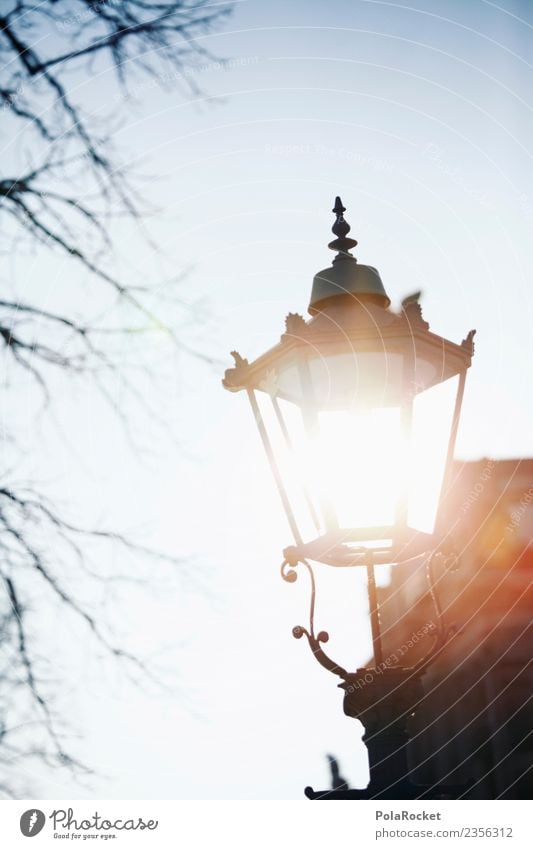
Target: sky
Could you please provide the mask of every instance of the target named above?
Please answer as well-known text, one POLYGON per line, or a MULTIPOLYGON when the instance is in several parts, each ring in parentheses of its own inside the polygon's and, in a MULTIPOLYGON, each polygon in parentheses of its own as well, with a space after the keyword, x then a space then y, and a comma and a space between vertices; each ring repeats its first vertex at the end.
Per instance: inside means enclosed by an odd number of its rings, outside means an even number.
MULTIPOLYGON (((364 786, 367 777, 360 725, 344 716, 336 681, 315 663, 307 647, 290 636, 293 625, 307 623, 308 591, 303 573, 295 585, 284 584, 279 575, 282 549, 291 541, 244 397, 223 392, 220 380, 232 349, 251 359, 279 339, 287 312, 306 312, 313 274, 331 262, 328 250, 334 196, 341 194, 361 262, 376 266, 395 307, 405 295, 421 288, 424 316, 435 331, 459 343, 471 328, 477 329, 475 358, 468 380, 456 454, 462 459, 533 456, 531 372, 532 355, 531 242, 533 215, 531 132, 533 6, 523 2, 338 0, 334 3, 241 0, 219 30, 202 38, 201 44, 226 64, 202 58, 195 74, 204 94, 196 97, 167 79, 133 84, 115 140, 127 158, 154 174, 147 190, 158 211, 149 224, 177 273, 189 269, 181 285, 185 298, 202 304, 203 317, 189 333, 222 363, 219 369, 185 359, 161 361, 175 388, 163 402, 181 445, 156 452, 148 465, 135 462, 119 428, 88 394, 81 410, 67 395, 60 401, 63 428, 76 435, 76 452, 61 455, 58 485, 82 503, 86 512, 144 532, 143 541, 189 558, 206 590, 185 579, 122 593, 116 628, 130 643, 163 659, 173 678, 173 693, 134 687, 109 664, 96 662, 80 631, 75 634, 81 654, 66 660, 70 684, 57 695, 80 734, 77 751, 98 768, 87 789, 56 773, 37 776, 46 798, 301 798, 304 785, 328 786, 326 752, 334 752, 353 786, 364 786)), ((346 664, 362 665, 370 653, 367 615, 360 574, 333 575, 320 571, 317 626, 331 631, 332 647, 346 664)), ((83 81, 79 95, 97 111, 109 109, 109 80, 104 70, 83 81)), ((153 255, 125 226, 120 249, 137 268, 153 271, 153 255)), ((66 266, 55 257, 43 266, 50 299, 59 296, 66 277, 66 266)), ((45 456, 56 465, 62 448, 51 435, 45 456)), ((60 643, 71 626, 59 622, 56 638, 60 643)))

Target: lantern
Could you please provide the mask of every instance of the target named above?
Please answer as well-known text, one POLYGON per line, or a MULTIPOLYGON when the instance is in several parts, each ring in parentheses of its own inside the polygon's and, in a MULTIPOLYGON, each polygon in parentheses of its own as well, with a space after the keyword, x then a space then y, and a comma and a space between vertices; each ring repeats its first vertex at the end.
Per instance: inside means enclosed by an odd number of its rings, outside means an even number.
POLYGON ((328 246, 337 253, 331 266, 314 276, 308 321, 298 314, 289 314, 280 342, 250 364, 234 351, 235 368, 227 370, 223 385, 230 391, 246 390, 292 532, 294 545, 285 550, 289 561, 303 557, 334 566, 397 563, 446 545, 446 532, 439 518, 439 504, 449 478, 467 370, 472 360, 474 330, 458 345, 432 333, 423 318, 417 294, 405 300, 400 313, 393 312, 377 269, 359 264, 350 251, 358 243, 347 236, 351 228, 344 218, 345 209, 337 196, 335 207, 334 239, 328 246))
POLYGON ((341 199, 335 198, 332 250, 337 252, 331 266, 315 274, 307 322, 301 315, 290 313, 279 343, 250 363, 234 351, 235 366, 227 371, 223 383, 228 391, 246 391, 293 536, 293 544, 285 549, 281 573, 289 583, 297 579, 296 567, 303 563, 311 580, 310 626, 293 628, 295 638, 306 636, 317 662, 341 679, 345 713, 361 720, 367 732, 363 738, 369 751, 370 783, 365 790, 305 791, 308 798, 459 798, 465 787, 420 787, 412 784, 405 746, 409 738, 409 720, 422 696, 420 677, 445 644, 452 630, 443 622, 436 596, 433 563, 439 557, 449 566, 457 563, 445 508, 466 375, 472 359, 474 330, 458 345, 430 331, 420 309, 419 292, 403 300, 400 312, 393 311, 377 269, 359 264, 351 252, 358 242, 350 238, 341 199), (311 561, 334 567, 366 567, 373 649, 373 666, 348 672, 324 651, 323 645, 329 638, 327 631, 314 632, 315 578, 311 561), (412 667, 383 657, 375 566, 424 559, 437 622, 429 628, 432 646, 412 667))

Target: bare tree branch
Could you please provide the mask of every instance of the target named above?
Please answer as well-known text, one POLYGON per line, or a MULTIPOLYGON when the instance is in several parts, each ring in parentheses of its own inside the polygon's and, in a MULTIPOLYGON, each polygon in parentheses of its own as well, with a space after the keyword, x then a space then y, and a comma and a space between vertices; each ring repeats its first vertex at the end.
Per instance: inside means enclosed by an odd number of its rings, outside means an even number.
POLYGON ((11 456, 10 467, 0 471, 0 795, 8 798, 29 792, 14 776, 24 763, 39 762, 49 767, 65 766, 80 778, 88 769, 68 752, 65 718, 54 711, 48 667, 37 651, 39 621, 31 607, 32 592, 38 593, 41 605, 55 605, 81 623, 104 653, 125 663, 135 680, 158 679, 153 667, 117 643, 101 616, 83 598, 78 586, 87 580, 104 589, 115 581, 135 580, 135 576, 103 573, 91 562, 91 547, 98 544, 118 545, 140 561, 167 563, 193 582, 199 577, 182 559, 149 549, 125 535, 105 528, 85 528, 58 512, 38 484, 16 485, 18 438, 9 413, 17 411, 16 376, 26 374, 44 398, 44 415, 53 418, 56 401, 53 374, 89 381, 116 413, 130 439, 132 418, 119 401, 110 380, 116 381, 142 414, 165 430, 169 422, 147 400, 139 383, 139 374, 151 379, 150 364, 136 359, 135 340, 163 333, 176 351, 212 362, 212 358, 194 350, 169 314, 170 305, 191 316, 191 305, 182 303, 175 286, 123 278, 114 272, 116 255, 112 221, 132 221, 151 248, 155 248, 142 224, 149 211, 144 193, 136 188, 139 177, 123 164, 112 139, 118 125, 118 97, 107 117, 89 114, 68 81, 70 72, 112 67, 119 97, 125 99, 132 80, 149 77, 164 87, 170 72, 193 93, 200 91, 189 71, 200 58, 214 58, 200 39, 222 23, 232 4, 199 0, 46 0, 3 3, 0 18, 0 110, 3 114, 3 132, 16 140, 16 162, 24 156, 26 165, 0 174, 0 213, 4 213, 0 236, 6 252, 37 247, 77 266, 88 278, 88 285, 106 294, 111 309, 74 315, 73 309, 50 308, 20 292, 18 280, 4 281, 0 295, 0 353, 4 364, 2 439, 11 456))

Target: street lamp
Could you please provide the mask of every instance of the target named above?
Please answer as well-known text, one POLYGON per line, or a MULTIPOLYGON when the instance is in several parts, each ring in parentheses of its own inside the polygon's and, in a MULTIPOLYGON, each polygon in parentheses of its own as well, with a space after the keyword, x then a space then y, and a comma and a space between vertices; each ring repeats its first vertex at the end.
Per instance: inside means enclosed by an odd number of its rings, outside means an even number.
MULTIPOLYGON (((415 294, 403 301, 400 313, 394 313, 377 269, 360 264, 350 252, 358 243, 351 237, 339 196, 333 209, 336 217, 329 248, 337 253, 331 266, 315 275, 309 307, 310 320, 290 312, 280 342, 251 363, 232 351, 236 366, 226 371, 223 383, 228 391, 246 391, 293 536, 293 544, 285 549, 282 576, 289 583, 297 579, 296 566, 303 563, 311 579, 310 626, 293 628, 295 638, 306 637, 318 662, 342 680, 345 713, 363 721, 370 765, 370 785, 365 791, 337 791, 328 798, 419 798, 424 792, 409 781, 406 754, 410 717, 421 695, 420 676, 448 639, 448 630, 439 619, 432 631, 433 645, 428 654, 413 667, 400 667, 383 656, 375 565, 398 564, 424 557, 433 598, 432 567, 437 557, 453 567, 456 559, 443 507, 449 484, 466 374, 472 359, 474 330, 458 345, 430 331, 415 294), (329 634, 314 628, 315 580, 311 561, 336 568, 361 567, 366 568, 373 646, 373 666, 351 672, 342 668, 323 650, 329 634)), ((312 798, 323 798, 309 788, 305 792, 312 798)), ((453 793, 439 788, 426 794, 453 793)))

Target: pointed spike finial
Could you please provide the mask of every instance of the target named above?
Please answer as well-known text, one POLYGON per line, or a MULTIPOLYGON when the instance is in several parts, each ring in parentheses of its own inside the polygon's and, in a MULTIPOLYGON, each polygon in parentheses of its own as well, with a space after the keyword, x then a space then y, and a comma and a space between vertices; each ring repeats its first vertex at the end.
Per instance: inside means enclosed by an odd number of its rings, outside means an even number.
MULTIPOLYGON (((357 245, 357 240, 349 238, 350 226, 344 218, 345 209, 340 196, 336 196, 332 212, 335 214, 335 222, 332 228, 335 237, 327 247, 337 252, 330 267, 320 271, 314 276, 311 298, 308 311, 313 316, 323 311, 327 311, 332 303, 345 305, 349 302, 356 308, 361 300, 386 309, 391 305, 378 272, 374 267, 358 264, 357 260, 349 251, 357 245)), ((306 331, 311 325, 305 324, 306 331)))
POLYGON ((340 196, 336 196, 334 208, 331 210, 338 216, 336 217, 342 216, 342 215, 346 210, 346 209, 343 205, 340 196))
POLYGON ((332 232, 337 238, 328 244, 328 248, 338 251, 338 255, 334 261, 341 258, 347 258, 354 259, 348 251, 357 245, 357 241, 351 238, 347 238, 351 228, 347 221, 344 218, 344 213, 346 209, 343 205, 340 196, 336 196, 334 206, 332 211, 336 215, 336 219, 332 227, 332 232))

